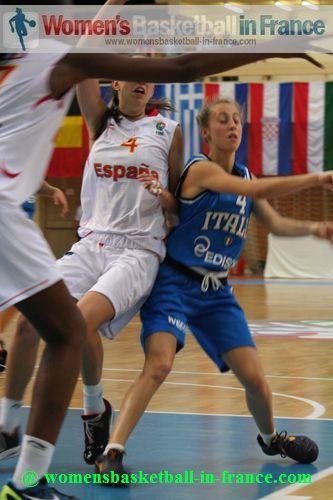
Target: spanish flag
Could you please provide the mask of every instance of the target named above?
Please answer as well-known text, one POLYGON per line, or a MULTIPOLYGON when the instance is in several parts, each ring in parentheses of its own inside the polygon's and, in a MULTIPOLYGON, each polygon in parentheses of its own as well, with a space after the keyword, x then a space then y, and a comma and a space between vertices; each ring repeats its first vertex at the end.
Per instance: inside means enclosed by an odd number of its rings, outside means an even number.
POLYGON ((54 177, 82 177, 84 165, 89 152, 89 141, 87 129, 84 121, 81 116, 66 116, 59 131, 55 140, 55 148, 48 168, 47 176, 54 177))

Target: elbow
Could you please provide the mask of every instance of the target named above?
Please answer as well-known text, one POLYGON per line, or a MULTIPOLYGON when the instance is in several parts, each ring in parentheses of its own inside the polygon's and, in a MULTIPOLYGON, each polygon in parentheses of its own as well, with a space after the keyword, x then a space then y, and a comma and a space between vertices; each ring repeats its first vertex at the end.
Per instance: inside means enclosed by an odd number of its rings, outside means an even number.
POLYGON ((265 181, 258 179, 256 179, 251 181, 250 186, 251 193, 248 195, 255 199, 264 199, 268 198, 274 194, 274 190, 272 190, 272 185, 269 186, 265 181))
POLYGON ((275 217, 270 218, 272 219, 267 220, 265 225, 268 232, 271 234, 275 236, 284 236, 286 235, 285 228, 285 222, 283 217, 277 216, 275 217))
POLYGON ((251 191, 248 196, 252 197, 254 199, 263 199, 267 198, 267 194, 263 188, 259 185, 255 186, 253 184, 251 191))

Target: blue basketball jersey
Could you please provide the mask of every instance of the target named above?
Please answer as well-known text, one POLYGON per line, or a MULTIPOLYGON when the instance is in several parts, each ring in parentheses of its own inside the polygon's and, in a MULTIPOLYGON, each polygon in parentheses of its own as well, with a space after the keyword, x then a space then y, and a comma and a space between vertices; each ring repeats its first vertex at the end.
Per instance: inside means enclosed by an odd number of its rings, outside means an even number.
MULTIPOLYGON (((188 161, 182 173, 179 185, 176 192, 180 206, 180 224, 173 229, 168 238, 167 252, 172 258, 188 267, 198 266, 206 268, 210 271, 220 272, 227 271, 235 265, 244 247, 253 203, 252 198, 239 195, 220 193, 207 190, 193 199, 185 199, 180 196, 181 186, 190 167, 198 161, 206 161, 210 159, 206 156, 201 154, 193 157, 188 161)), ((247 167, 236 163, 231 174, 240 176, 250 181, 251 177, 247 167)))

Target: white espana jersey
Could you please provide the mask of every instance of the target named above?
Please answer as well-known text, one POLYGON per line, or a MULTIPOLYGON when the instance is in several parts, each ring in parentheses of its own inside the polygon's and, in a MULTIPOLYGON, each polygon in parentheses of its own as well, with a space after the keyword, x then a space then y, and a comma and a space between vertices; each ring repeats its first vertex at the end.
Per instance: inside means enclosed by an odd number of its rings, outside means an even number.
POLYGON ((83 236, 91 232, 125 236, 135 241, 141 246, 153 249, 166 235, 166 226, 162 208, 158 199, 147 191, 136 177, 141 173, 151 173, 159 180, 164 188, 168 189, 168 156, 177 123, 156 112, 136 121, 130 121, 123 116, 118 124, 113 119, 109 119, 106 128, 98 139, 94 143, 85 166, 81 195, 82 217, 80 223, 79 235, 83 236))
POLYGON ((67 92, 65 96, 58 100, 53 99, 50 93, 49 82, 50 74, 56 62, 63 57, 65 53, 69 51, 70 46, 52 40, 40 40, 40 45, 44 43, 47 53, 28 52, 0 62, 0 200, 9 200, 20 205, 39 189, 44 178, 54 146, 54 141, 58 130, 67 111, 73 96, 73 91, 67 92))

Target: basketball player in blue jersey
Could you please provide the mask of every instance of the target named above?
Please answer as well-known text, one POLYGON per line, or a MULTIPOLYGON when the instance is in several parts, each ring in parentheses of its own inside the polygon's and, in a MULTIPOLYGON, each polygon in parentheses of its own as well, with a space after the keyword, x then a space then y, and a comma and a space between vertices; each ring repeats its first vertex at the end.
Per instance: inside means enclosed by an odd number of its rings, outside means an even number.
MULTIPOLYGON (((32 323, 47 344, 35 383, 30 416, 19 459, 13 478, 2 490, 1 499, 51 498, 53 494, 45 483, 26 489, 21 484, 22 473, 33 469, 40 480, 51 462, 56 439, 77 380, 86 326, 56 268, 53 255, 38 229, 32 222, 28 224, 20 210, 20 204, 35 192, 42 180, 53 148, 53 138, 71 101, 73 86, 86 79, 97 78, 133 80, 133 76, 147 82, 191 81, 204 75, 228 70, 241 65, 267 58, 268 54, 207 54, 199 58, 195 54, 159 59, 130 59, 126 56, 103 53, 95 54, 71 52, 71 47, 52 40, 40 39, 39 46, 44 52, 27 51, 19 54, 0 54, 0 200, 2 216, 0 222, 0 252, 1 274, 0 311, 13 304, 32 323)), ((2 404, 1 455, 8 456, 20 446, 14 416, 22 400, 11 395, 8 388, 11 379, 15 379, 16 394, 20 393, 31 374, 30 351, 24 351, 18 371, 12 371, 8 360, 5 397, 2 404)), ((292 58, 293 54, 273 54, 292 58)), ((19 351, 16 345, 9 357, 19 351)), ((305 53, 298 56, 311 60, 305 53)), ((59 499, 69 497, 58 493, 59 499)), ((30 5, 26 0, 19 5, 30 5)), ((9 1, 6 5, 17 4, 9 1)))
MULTIPOLYGON (((240 143, 242 133, 241 112, 237 103, 227 99, 221 99, 204 107, 197 118, 204 139, 209 145, 209 156, 199 155, 190 159, 184 168, 177 191, 180 208, 180 224, 171 231, 167 243, 167 256, 161 267, 151 295, 141 310, 141 317, 143 325, 142 338, 146 358, 142 373, 126 394, 109 443, 104 453, 96 462, 96 470, 101 473, 111 469, 118 473, 124 471, 122 461, 125 443, 153 395, 171 370, 176 352, 184 346, 186 324, 203 349, 223 372, 231 369, 245 388, 247 405, 259 429, 258 442, 264 452, 269 455, 281 454, 306 463, 314 461, 318 454, 317 444, 305 436, 287 436, 286 432, 277 433, 273 421, 271 394, 243 312, 236 300, 227 281, 228 271, 237 261, 244 246, 250 217, 252 211, 272 233, 287 236, 311 235, 331 240, 333 235, 333 223, 298 221, 280 216, 263 197, 272 197, 317 185, 330 186, 330 174, 314 174, 278 179, 253 179, 247 167, 235 162, 235 154, 240 143)), ((152 178, 146 175, 145 185, 148 189, 152 178)))

